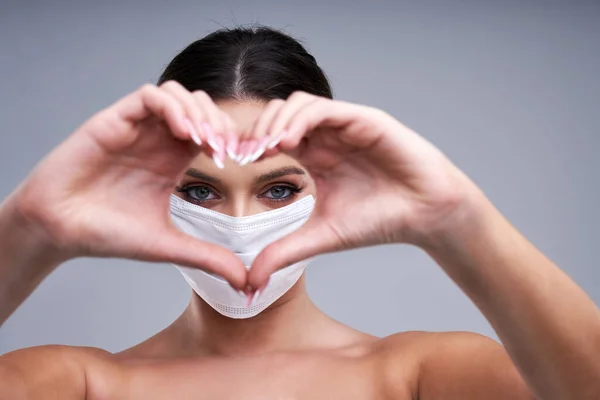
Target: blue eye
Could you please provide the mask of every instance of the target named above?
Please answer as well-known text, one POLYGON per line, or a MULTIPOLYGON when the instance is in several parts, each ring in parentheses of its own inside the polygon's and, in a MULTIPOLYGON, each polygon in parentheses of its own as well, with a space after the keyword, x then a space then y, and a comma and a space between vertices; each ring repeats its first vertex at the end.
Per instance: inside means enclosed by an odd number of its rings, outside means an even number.
POLYGON ((291 191, 289 188, 282 186, 276 186, 271 188, 266 192, 271 195, 271 198, 278 199, 287 197, 290 193, 291 191))
POLYGON ((210 187, 206 186, 191 186, 183 189, 181 191, 185 193, 187 196, 196 201, 204 201, 216 199, 217 197, 214 192, 210 187))
POLYGON ((300 191, 299 189, 294 187, 282 185, 275 185, 270 188, 260 196, 272 200, 285 200, 289 198, 300 191))
MULTIPOLYGON (((221 198, 213 188, 207 185, 192 185, 185 187, 177 187, 176 190, 181 193, 183 193, 185 198, 189 201, 197 203, 219 199, 221 198)), ((258 197, 266 199, 273 202, 284 201, 291 201, 298 193, 302 192, 302 188, 298 188, 290 185, 274 185, 269 188, 258 197)))

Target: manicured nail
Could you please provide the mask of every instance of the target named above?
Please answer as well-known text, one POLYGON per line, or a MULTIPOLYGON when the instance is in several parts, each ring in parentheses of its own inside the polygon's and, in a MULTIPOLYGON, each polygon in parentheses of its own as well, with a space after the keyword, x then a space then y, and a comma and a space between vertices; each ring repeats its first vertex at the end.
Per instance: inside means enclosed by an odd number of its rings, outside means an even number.
POLYGON ((220 136, 217 136, 216 140, 219 150, 217 151, 219 159, 222 165, 224 165, 226 156, 226 152, 225 147, 226 147, 224 138, 220 136))
POLYGON ((244 166, 249 163, 250 156, 243 156, 245 157, 241 159, 239 163, 240 166, 244 166))
POLYGON ((241 160, 239 164, 240 166, 244 166, 251 162, 252 154, 248 154, 241 160))
POLYGON ((255 306, 258 301, 262 292, 259 288, 255 293, 252 299, 250 306, 255 306))
POLYGON ((247 164, 252 161, 251 160, 254 154, 254 152, 258 143, 256 140, 249 140, 245 151, 243 154, 244 156, 238 165, 243 166, 247 164))
POLYGON ((213 153, 212 157, 213 161, 217 167, 217 168, 222 169, 224 169, 224 164, 219 155, 217 152, 213 151, 213 153))
POLYGON ((251 156, 251 142, 249 141, 244 141, 244 145, 241 150, 239 160, 238 162, 240 166, 243 166, 247 164, 251 156))
POLYGON ((219 152, 219 146, 218 146, 215 133, 211 126, 207 123, 202 123, 202 127, 203 129, 206 133, 207 141, 209 145, 215 152, 219 152))
POLYGON ((232 160, 235 161, 237 157, 235 146, 235 144, 228 143, 228 146, 226 152, 227 152, 227 156, 232 160))
POLYGON ((235 159, 235 162, 239 164, 240 164, 243 158, 245 157, 243 153, 242 154, 242 150, 238 150, 238 153, 235 159))
POLYGON ((245 308, 249 308, 251 305, 253 298, 253 294, 251 293, 247 293, 246 295, 246 299, 247 299, 245 308))
POLYGON ((270 138, 268 137, 264 137, 264 138, 260 140, 257 150, 254 153, 250 161, 251 162, 253 162, 260 158, 265 151, 270 140, 270 138))
POLYGON ((257 160, 265 152, 266 148, 267 147, 258 147, 260 148, 256 151, 254 153, 251 157, 249 161, 251 163, 257 160))
POLYGON ((235 161, 237 157, 237 155, 239 144, 236 133, 230 133, 226 135, 227 140, 226 141, 226 153, 229 158, 233 161, 235 161))
POLYGON ((202 142, 199 136, 198 132, 191 121, 187 118, 184 119, 184 124, 185 124, 188 130, 193 141, 199 146, 203 143, 202 142))
POLYGON ((279 134, 269 143, 267 147, 268 149, 272 149, 276 147, 281 141, 283 137, 287 134, 287 131, 284 130, 279 134))
POLYGON ((243 298, 247 297, 246 296, 245 292, 242 290, 238 289, 234 287, 230 284, 229 283, 230 288, 237 294, 243 298))
POLYGON ((238 163, 239 164, 244 157, 245 152, 247 149, 248 145, 246 141, 244 140, 238 144, 238 147, 236 157, 234 161, 238 163))

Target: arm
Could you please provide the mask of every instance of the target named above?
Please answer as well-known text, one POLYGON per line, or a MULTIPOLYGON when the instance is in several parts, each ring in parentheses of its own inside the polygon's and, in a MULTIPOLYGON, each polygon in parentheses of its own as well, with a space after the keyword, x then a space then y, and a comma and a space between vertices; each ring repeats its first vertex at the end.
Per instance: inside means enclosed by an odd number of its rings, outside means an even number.
MULTIPOLYGON (((216 245, 202 242, 184 234, 173 225, 166 212, 169 197, 181 174, 201 151, 208 150, 197 145, 191 139, 193 123, 189 120, 192 115, 211 115, 216 111, 206 112, 193 94, 174 82, 167 82, 160 86, 146 85, 93 116, 41 161, 15 192, 0 204, 0 326, 42 280, 62 262, 82 256, 123 258, 154 262, 170 262, 206 270, 224 277, 235 287, 245 287, 246 269, 233 253, 216 245), (132 186, 143 192, 139 197, 127 196, 132 186)), ((218 111, 215 120, 223 118, 222 112, 218 111)))
POLYGON ((492 339, 477 334, 464 332, 447 332, 443 333, 428 333, 420 342, 421 352, 418 375, 417 394, 419 400, 443 399, 448 400, 477 400, 481 399, 492 400, 534 400, 534 396, 503 347, 492 339))
POLYGON ((539 399, 600 399, 600 312, 584 291, 519 233, 480 192, 471 197, 467 207, 461 214, 460 220, 456 219, 431 236, 423 247, 471 299, 486 317, 498 334, 512 360, 531 389, 539 399))
POLYGON ((61 346, 46 346, 15 351, 0 357, 0 400, 86 400, 86 375, 75 349, 61 346))
MULTIPOLYGON (((277 113, 264 113, 255 125, 271 127, 266 134, 274 137, 284 132, 277 150, 289 153, 308 169, 315 182, 319 198, 310 219, 300 228, 264 248, 254 261, 248 273, 247 283, 255 291, 263 289, 272 273, 291 264, 325 253, 378 244, 401 243, 415 244, 427 251, 482 311, 499 335, 516 367, 535 395, 541 399, 600 399, 600 312, 584 292, 510 225, 477 188, 443 153, 424 138, 381 110, 297 92, 280 104, 277 113)), ((264 140, 262 136, 253 132, 242 139, 264 140)))
POLYGON ((41 232, 37 231, 19 211, 12 195, 0 205, 0 327, 12 313, 28 296, 39 284, 60 262, 58 258, 52 249, 43 238, 41 232))

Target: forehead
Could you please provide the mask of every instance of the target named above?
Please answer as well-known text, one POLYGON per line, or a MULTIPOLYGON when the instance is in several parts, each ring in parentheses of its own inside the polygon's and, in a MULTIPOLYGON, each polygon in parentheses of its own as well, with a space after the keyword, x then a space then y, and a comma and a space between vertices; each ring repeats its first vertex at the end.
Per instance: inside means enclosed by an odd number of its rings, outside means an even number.
POLYGON ((238 101, 229 100, 225 101, 218 101, 216 104, 221 110, 229 115, 235 122, 240 130, 243 131, 251 127, 261 114, 266 107, 266 103, 261 101, 238 101))

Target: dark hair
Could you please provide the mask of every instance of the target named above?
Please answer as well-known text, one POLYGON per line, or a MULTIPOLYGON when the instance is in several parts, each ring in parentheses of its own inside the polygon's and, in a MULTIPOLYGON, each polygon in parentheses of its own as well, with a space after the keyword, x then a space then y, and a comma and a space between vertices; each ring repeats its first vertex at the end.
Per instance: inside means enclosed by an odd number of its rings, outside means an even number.
POLYGON ((215 101, 222 100, 258 100, 285 99, 295 91, 302 91, 332 99, 332 93, 328 79, 315 60, 298 41, 286 34, 268 27, 261 26, 249 28, 222 29, 214 32, 205 37, 190 44, 169 63, 160 78, 158 84, 171 80, 177 81, 190 91, 203 90, 215 101))

